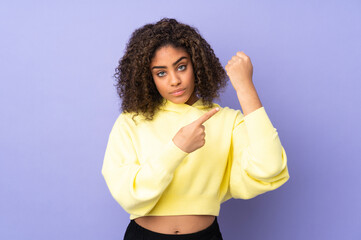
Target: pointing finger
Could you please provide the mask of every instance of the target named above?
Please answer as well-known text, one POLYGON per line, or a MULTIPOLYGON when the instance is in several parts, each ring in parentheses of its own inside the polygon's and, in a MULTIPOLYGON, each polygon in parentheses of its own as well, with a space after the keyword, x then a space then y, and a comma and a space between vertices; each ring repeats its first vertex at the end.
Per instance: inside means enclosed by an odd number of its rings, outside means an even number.
POLYGON ((213 109, 204 114, 198 119, 195 122, 199 124, 200 125, 202 124, 214 115, 219 111, 219 108, 217 107, 213 109))

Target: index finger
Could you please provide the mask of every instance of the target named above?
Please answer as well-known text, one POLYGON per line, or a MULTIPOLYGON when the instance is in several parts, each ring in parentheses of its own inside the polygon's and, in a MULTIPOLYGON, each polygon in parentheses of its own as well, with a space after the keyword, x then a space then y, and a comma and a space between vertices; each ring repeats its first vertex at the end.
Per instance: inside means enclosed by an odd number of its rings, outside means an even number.
POLYGON ((209 111, 196 120, 196 122, 200 125, 202 124, 214 115, 219 111, 219 107, 217 107, 209 111))

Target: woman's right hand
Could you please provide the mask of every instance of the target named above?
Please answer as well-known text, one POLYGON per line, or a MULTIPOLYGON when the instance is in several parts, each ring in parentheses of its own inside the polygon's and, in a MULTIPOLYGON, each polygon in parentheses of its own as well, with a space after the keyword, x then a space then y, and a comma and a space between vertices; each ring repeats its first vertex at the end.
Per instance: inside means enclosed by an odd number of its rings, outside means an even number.
POLYGON ((203 146, 204 146, 205 142, 205 126, 203 125, 202 124, 214 115, 219 111, 218 107, 209 111, 193 122, 181 128, 177 133, 172 139, 176 146, 177 146, 182 150, 185 152, 190 153, 194 151, 203 146))

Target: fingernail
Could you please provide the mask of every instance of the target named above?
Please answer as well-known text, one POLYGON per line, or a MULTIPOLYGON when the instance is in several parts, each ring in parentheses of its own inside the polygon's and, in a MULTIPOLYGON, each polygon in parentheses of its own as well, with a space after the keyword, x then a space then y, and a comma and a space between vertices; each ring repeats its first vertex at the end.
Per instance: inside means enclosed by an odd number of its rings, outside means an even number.
POLYGON ((219 109, 217 106, 216 110, 218 111, 219 109))

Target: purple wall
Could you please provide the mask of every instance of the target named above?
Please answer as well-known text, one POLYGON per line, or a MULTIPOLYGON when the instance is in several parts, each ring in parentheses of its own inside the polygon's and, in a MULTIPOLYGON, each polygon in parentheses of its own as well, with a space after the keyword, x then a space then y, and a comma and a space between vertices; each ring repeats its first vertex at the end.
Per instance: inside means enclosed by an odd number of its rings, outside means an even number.
MULTIPOLYGON (((280 240, 327 239, 361 239, 361 204, 360 156, 361 112, 360 108, 361 74, 361 1, 216 1, 83 1, 44 1, 1 1, 0 6, 0 80, 1 121, 0 130, 0 239, 122 239, 130 217, 111 197, 101 173, 101 168, 109 132, 120 111, 112 75, 132 31, 146 23, 158 21, 162 17, 172 17, 196 27, 211 45, 224 67, 236 51, 243 51, 251 58, 254 68, 254 82, 264 107, 277 130, 287 153, 291 178, 285 185, 275 191, 266 193, 250 200, 230 200, 222 205, 219 222, 224 239, 276 239, 280 240)), ((231 83, 223 94, 219 105, 241 109, 231 83)))

